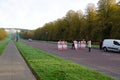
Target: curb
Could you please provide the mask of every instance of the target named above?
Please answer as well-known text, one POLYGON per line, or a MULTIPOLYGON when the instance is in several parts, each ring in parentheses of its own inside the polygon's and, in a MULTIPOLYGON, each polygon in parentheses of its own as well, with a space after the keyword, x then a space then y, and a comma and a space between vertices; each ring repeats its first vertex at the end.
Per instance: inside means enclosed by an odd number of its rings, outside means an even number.
MULTIPOLYGON (((38 76, 36 72, 35 74, 35 72, 29 64, 27 60, 25 58, 22 53, 18 48, 17 46, 16 46, 21 56, 22 56, 28 67, 36 79, 36 80, 40 80, 39 76, 38 76)), ((14 44, 16 45, 15 42, 14 44)))

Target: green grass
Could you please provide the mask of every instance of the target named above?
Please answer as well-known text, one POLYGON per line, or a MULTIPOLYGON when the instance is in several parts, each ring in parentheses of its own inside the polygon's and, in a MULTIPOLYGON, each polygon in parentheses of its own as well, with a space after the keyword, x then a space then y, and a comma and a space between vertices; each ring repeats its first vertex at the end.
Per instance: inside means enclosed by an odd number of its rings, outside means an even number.
POLYGON ((99 73, 95 71, 89 69, 85 67, 81 66, 77 64, 63 59, 53 55, 48 54, 48 53, 32 47, 28 45, 18 42, 15 42, 18 48, 21 52, 24 57, 30 66, 37 75, 39 78, 39 80, 114 80, 114 79, 107 76, 99 73))
POLYGON ((11 39, 7 38, 4 40, 0 41, 0 56, 2 54, 6 46, 10 40, 11 39))
POLYGON ((93 48, 99 49, 99 45, 92 45, 92 49, 93 48))

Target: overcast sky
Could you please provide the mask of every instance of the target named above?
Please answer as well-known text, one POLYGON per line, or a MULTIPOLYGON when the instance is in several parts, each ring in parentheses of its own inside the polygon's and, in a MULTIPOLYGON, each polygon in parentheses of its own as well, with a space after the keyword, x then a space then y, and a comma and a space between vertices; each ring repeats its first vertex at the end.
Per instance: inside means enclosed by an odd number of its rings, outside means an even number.
POLYGON ((37 29, 38 27, 42 27, 44 24, 58 19, 59 18, 60 18, 64 17, 69 10, 73 10, 75 11, 80 10, 84 11, 86 8, 89 2, 90 3, 94 3, 97 7, 97 2, 100 0, 0 0, 0 27, 3 28, 16 28, 33 29, 37 29))

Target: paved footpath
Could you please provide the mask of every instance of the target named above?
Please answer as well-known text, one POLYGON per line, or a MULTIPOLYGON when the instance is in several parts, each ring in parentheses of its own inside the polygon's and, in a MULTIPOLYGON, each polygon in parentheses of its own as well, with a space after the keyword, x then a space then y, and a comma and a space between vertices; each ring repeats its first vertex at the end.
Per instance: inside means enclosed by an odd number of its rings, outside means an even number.
POLYGON ((3 53, 0 57, 0 80, 36 80, 36 79, 28 67, 21 55, 17 49, 15 45, 12 41, 10 41, 3 53))

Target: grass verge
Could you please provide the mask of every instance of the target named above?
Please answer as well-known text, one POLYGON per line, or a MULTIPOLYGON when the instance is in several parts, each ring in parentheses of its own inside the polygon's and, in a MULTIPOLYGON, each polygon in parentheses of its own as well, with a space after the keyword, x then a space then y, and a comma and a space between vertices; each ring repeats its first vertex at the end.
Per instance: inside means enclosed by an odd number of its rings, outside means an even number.
POLYGON ((92 48, 99 49, 99 45, 92 45, 92 48))
POLYGON ((4 40, 0 41, 0 56, 2 54, 5 48, 6 47, 10 40, 11 39, 7 38, 4 40))
POLYGON ((74 63, 63 59, 56 56, 51 55, 46 52, 40 50, 32 47, 28 45, 18 42, 15 42, 19 50, 22 54, 26 60, 27 62, 33 70, 37 75, 39 78, 39 80, 114 80, 114 79, 107 76, 99 73, 95 71, 93 71, 87 68, 74 63))

